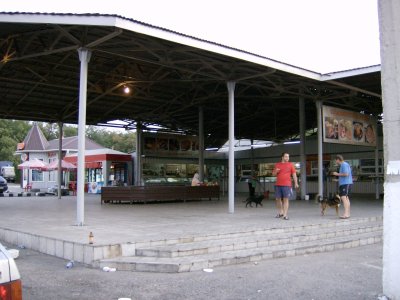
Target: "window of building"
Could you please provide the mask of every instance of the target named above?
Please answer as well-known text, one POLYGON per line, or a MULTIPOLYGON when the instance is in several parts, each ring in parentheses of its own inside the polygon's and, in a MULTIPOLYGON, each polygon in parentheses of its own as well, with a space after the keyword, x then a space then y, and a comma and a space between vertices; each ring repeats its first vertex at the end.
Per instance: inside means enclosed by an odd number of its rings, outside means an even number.
POLYGON ((43 172, 38 170, 32 170, 32 181, 35 182, 43 182, 43 172))

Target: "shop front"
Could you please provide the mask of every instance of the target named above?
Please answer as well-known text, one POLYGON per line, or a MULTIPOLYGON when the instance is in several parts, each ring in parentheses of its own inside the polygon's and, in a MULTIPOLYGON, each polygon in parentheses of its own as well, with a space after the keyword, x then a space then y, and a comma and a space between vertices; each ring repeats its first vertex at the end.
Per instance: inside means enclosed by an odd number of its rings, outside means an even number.
MULTIPOLYGON (((155 133, 145 132, 142 137, 141 159, 140 159, 142 174, 141 172, 142 185, 190 185, 194 174, 199 171, 199 142, 197 136, 155 133)), ((224 154, 220 153, 204 151, 204 184, 215 185, 220 185, 225 174, 226 162, 224 154)))
MULTIPOLYGON (((87 150, 85 153, 85 192, 96 194, 100 194, 103 186, 123 186, 132 185, 132 155, 109 149, 99 149, 97 150, 87 150)), ((64 157, 66 161, 76 164, 77 162, 77 154, 64 157)), ((73 177, 70 182, 74 183, 73 177)))
MULTIPOLYGON (((194 175, 199 169, 199 165, 195 159, 151 157, 143 159, 143 179, 144 185, 190 185, 194 175)), ((212 185, 221 185, 224 177, 226 168, 223 160, 206 160, 204 168, 204 183, 212 185)))

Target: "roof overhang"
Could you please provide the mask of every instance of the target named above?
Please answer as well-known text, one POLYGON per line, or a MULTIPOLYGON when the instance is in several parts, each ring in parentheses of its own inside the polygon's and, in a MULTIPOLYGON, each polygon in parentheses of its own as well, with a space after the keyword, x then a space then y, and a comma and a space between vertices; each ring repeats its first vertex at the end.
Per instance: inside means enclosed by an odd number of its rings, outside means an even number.
POLYGON ((0 118, 71 123, 77 123, 79 75, 80 66, 77 49, 84 46, 92 52, 88 73, 87 124, 103 124, 116 119, 127 121, 126 129, 133 128, 138 121, 147 125, 158 124, 167 130, 196 134, 198 129, 198 109, 203 106, 205 119, 206 146, 221 145, 226 141, 228 120, 228 98, 226 81, 235 81, 235 134, 237 138, 272 140, 282 140, 298 135, 299 114, 298 101, 301 97, 306 103, 306 128, 316 128, 316 114, 314 102, 319 101, 332 105, 379 116, 382 111, 380 81, 380 67, 376 66, 330 74, 321 74, 287 64, 265 57, 115 15, 16 13, 0 13, 0 95, 2 102, 0 109, 0 118), (133 94, 123 95, 122 88, 126 84, 133 88, 133 94))

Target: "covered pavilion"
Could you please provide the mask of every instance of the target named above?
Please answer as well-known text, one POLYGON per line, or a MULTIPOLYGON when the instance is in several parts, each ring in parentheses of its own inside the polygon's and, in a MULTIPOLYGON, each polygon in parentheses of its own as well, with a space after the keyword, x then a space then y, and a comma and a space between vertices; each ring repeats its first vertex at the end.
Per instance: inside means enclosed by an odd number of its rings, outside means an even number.
MULTIPOLYGON (((204 136, 202 147, 219 147, 229 140, 244 138, 279 142, 299 137, 303 131, 318 128, 317 104, 324 104, 357 111, 378 117, 382 114, 380 66, 376 66, 327 74, 320 74, 242 50, 236 49, 116 15, 79 14, 17 13, 2 12, 0 17, 0 93, 2 101, 0 108, 0 118, 77 124, 84 129, 84 124, 115 126, 122 126, 128 129, 158 125, 163 131, 204 136), (107 122, 118 119, 124 121, 123 125, 111 125, 107 122), (125 93, 124 88, 129 88, 131 92, 125 93)), ((233 175, 233 145, 228 164, 233 175)), ((233 177, 230 173, 230 195, 233 190, 233 177)), ((78 193, 78 206, 83 193, 82 184, 82 194, 78 193)), ((78 224, 83 222, 83 215, 78 217, 78 224)), ((79 130, 80 134, 83 140, 84 130, 79 130)))
POLYGON ((382 113, 380 78, 380 65, 372 67, 329 74, 321 74, 293 66, 241 50, 232 48, 118 16, 109 15, 46 14, 32 13, 1 13, 0 90, 3 104, 0 108, 0 118, 7 118, 48 122, 78 123, 80 62, 77 50, 86 47, 91 53, 88 70, 87 107, 86 124, 99 125, 117 119, 126 121, 125 128, 135 128, 136 121, 145 125, 155 124, 163 126, 164 130, 179 131, 190 134, 198 134, 198 107, 204 107, 204 117, 205 147, 217 147, 226 142, 228 129, 228 94, 226 86, 227 81, 236 81, 235 98, 235 137, 280 141, 299 135, 299 114, 298 101, 300 97, 304 98, 306 111, 306 128, 317 128, 314 101, 323 101, 328 104, 360 111, 377 116, 382 113), (124 94, 123 87, 131 88, 130 94, 124 94))

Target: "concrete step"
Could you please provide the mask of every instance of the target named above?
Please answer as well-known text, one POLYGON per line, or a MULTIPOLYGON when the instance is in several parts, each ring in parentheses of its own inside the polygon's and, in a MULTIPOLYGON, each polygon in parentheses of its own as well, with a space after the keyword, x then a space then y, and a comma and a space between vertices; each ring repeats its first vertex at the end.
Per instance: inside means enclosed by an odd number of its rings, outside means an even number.
POLYGON ((278 245, 251 249, 238 250, 189 256, 168 258, 162 257, 140 257, 136 256, 130 257, 121 257, 102 260, 97 263, 100 268, 106 266, 116 268, 121 271, 134 271, 171 273, 197 271, 207 268, 212 268, 225 265, 230 265, 242 263, 255 262, 262 260, 273 259, 301 255, 323 252, 355 247, 382 242, 382 233, 378 231, 374 232, 369 232, 351 236, 346 236, 289 244, 278 245))
POLYGON ((269 228, 261 228, 242 230, 237 230, 233 232, 220 233, 203 235, 189 236, 171 239, 144 241, 139 241, 135 242, 136 248, 145 248, 169 245, 188 243, 210 240, 235 238, 239 238, 247 236, 251 236, 263 234, 273 234, 275 233, 280 234, 290 232, 302 232, 324 228, 344 228, 351 225, 368 223, 373 222, 382 222, 383 218, 381 217, 367 217, 363 218, 354 218, 346 220, 336 220, 314 224, 297 225, 291 226, 289 221, 286 226, 269 228))
POLYGON ((348 220, 343 220, 311 225, 279 228, 270 228, 263 230, 236 232, 214 235, 187 237, 172 240, 141 242, 136 245, 135 256, 123 256, 97 261, 94 266, 105 266, 114 267, 120 270, 158 272, 181 272, 194 271, 217 266, 306 254, 360 246, 380 242, 382 238, 382 218, 376 217, 348 220))
POLYGON ((333 228, 328 227, 305 231, 295 231, 280 233, 263 233, 241 236, 234 238, 209 239, 197 242, 177 243, 178 244, 159 246, 153 247, 137 248, 135 252, 135 256, 160 257, 175 257, 190 256, 202 254, 223 252, 237 250, 257 248, 268 246, 287 244, 291 244, 315 240, 320 240, 335 237, 360 234, 367 232, 382 231, 383 226, 381 222, 373 222, 361 226, 358 224, 353 224, 345 227, 333 228))

